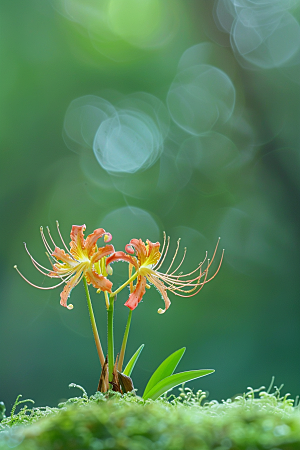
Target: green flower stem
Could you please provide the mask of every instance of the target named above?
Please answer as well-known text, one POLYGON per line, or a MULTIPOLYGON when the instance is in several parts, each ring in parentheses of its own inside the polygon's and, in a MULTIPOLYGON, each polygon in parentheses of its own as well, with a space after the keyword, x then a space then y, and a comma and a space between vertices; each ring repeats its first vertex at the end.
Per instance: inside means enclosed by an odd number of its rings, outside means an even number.
POLYGON ((108 337, 108 359, 109 377, 109 381, 112 381, 113 376, 114 360, 114 347, 113 326, 113 320, 114 306, 115 294, 111 294, 109 301, 110 301, 109 308, 107 311, 108 325, 107 329, 108 337))
POLYGON ((83 282, 84 284, 87 301, 90 318, 92 328, 94 336, 96 346, 101 366, 103 367, 105 360, 100 340, 97 328, 93 310, 91 300, 89 293, 87 282, 85 277, 83 277, 83 282))
POLYGON ((125 353, 128 337, 131 321, 132 314, 132 310, 129 310, 129 313, 125 330, 122 344, 119 359, 118 365, 118 369, 121 373, 124 359, 125 353))
POLYGON ((109 295, 107 291, 104 291, 106 306, 107 311, 109 308, 109 295))
POLYGON ((136 279, 139 273, 138 271, 136 272, 122 285, 114 292, 111 295, 111 297, 116 295, 117 294, 125 287, 129 284, 136 279))

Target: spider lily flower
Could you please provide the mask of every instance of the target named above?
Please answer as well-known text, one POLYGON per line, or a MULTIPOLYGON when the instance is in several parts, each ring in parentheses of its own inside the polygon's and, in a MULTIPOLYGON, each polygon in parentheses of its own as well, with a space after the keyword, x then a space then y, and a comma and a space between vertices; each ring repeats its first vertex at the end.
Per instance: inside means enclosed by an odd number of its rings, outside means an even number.
POLYGON ((45 290, 49 289, 53 289, 61 285, 66 284, 60 295, 60 304, 69 309, 73 308, 73 304, 67 304, 67 300, 73 288, 85 277, 88 284, 92 284, 96 288, 105 291, 111 292, 112 282, 105 278, 109 269, 105 270, 105 263, 103 266, 103 259, 114 252, 114 248, 111 244, 104 247, 97 248, 97 244, 98 239, 104 236, 104 241, 109 242, 113 237, 102 228, 97 229, 85 239, 84 236, 86 225, 79 226, 73 225, 70 235, 71 239, 69 250, 64 241, 60 231, 58 222, 56 222, 58 233, 65 250, 57 247, 51 235, 48 226, 47 230, 51 244, 47 240, 42 227, 40 229, 42 239, 46 249, 46 253, 52 266, 51 270, 43 266, 36 261, 29 252, 25 243, 25 248, 33 264, 39 272, 50 278, 60 279, 61 281, 56 285, 49 287, 36 286, 25 278, 20 272, 16 265, 15 268, 21 276, 26 281, 31 285, 37 288, 45 290))
MULTIPOLYGON (((170 238, 166 239, 165 233, 162 251, 159 250, 160 246, 159 242, 153 243, 147 239, 146 244, 140 239, 133 239, 125 247, 126 252, 119 251, 107 258, 106 263, 109 264, 120 260, 125 261, 135 268, 135 274, 128 280, 127 285, 130 281, 131 288, 130 290, 131 294, 124 305, 134 310, 142 299, 145 292, 145 288, 149 286, 146 281, 155 286, 160 293, 165 303, 165 309, 159 308, 158 313, 162 314, 168 309, 171 303, 168 297, 167 291, 171 292, 180 297, 190 297, 196 295, 203 287, 207 283, 215 277, 221 267, 224 251, 222 253, 220 262, 214 274, 208 279, 208 272, 214 260, 220 239, 218 241, 211 259, 207 259, 207 252, 203 261, 192 271, 186 274, 178 272, 186 256, 186 247, 184 250, 184 255, 174 270, 175 261, 178 254, 180 239, 177 242, 176 251, 168 268, 165 272, 161 272, 160 269, 164 262, 169 249, 170 238), (132 281, 137 278, 136 285, 132 289, 132 281)), ((115 292, 116 294, 123 286, 115 292)))

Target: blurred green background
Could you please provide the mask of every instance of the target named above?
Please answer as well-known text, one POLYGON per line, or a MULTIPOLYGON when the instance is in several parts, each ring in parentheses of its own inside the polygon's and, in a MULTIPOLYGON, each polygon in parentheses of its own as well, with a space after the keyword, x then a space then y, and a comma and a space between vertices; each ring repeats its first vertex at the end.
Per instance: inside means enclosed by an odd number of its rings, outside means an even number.
MULTIPOLYGON (((1 0, 0 15, 1 265, 0 338, 0 398, 9 408, 18 394, 34 399, 38 405, 53 405, 72 394, 67 386, 72 381, 84 386, 90 395, 96 390, 100 374, 100 368, 90 326, 83 285, 73 290, 71 300, 75 307, 71 312, 59 305, 60 288, 50 291, 40 291, 26 284, 13 269, 14 263, 35 285, 51 285, 33 267, 23 247, 23 240, 37 260, 46 266, 47 260, 38 227, 49 225, 56 240, 55 219, 59 220, 63 236, 68 243, 72 224, 87 224, 87 234, 100 226, 111 232, 116 250, 122 250, 132 237, 161 241, 163 229, 170 235, 173 250, 178 237, 182 237, 181 251, 187 246, 186 268, 192 267, 204 257, 206 249, 211 254, 220 235, 225 257, 220 274, 195 297, 186 299, 169 295, 173 305, 163 316, 156 313, 163 304, 160 296, 153 287, 134 312, 127 353, 128 358, 142 342, 146 346, 132 375, 140 393, 153 370, 172 352, 184 346, 188 348, 178 370, 216 368, 216 373, 190 385, 208 391, 211 398, 220 400, 242 392, 249 386, 267 385, 273 377, 294 395, 299 394, 300 307, 299 296, 299 182, 300 54, 299 1, 201 0, 26 0, 1 0)), ((116 351, 120 345, 127 316, 126 292, 122 291, 116 302, 115 321, 116 351)), ((104 298, 90 290, 102 340, 106 346, 106 318, 104 298)), ((114 265, 113 281, 117 287, 125 276, 126 264, 114 265)))

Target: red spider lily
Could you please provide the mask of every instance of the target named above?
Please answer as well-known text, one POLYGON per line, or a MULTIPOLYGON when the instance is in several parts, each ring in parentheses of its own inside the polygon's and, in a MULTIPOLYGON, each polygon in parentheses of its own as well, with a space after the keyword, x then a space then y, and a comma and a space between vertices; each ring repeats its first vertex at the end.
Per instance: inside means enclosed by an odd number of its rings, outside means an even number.
POLYGON ((102 228, 97 229, 85 239, 84 234, 87 225, 78 226, 73 224, 70 235, 71 239, 69 251, 61 235, 58 222, 56 222, 59 235, 63 245, 66 251, 56 246, 48 227, 47 228, 51 246, 46 238, 42 227, 40 228, 42 239, 46 249, 46 253, 52 266, 52 269, 45 268, 36 261, 29 252, 25 243, 25 248, 33 264, 39 272, 50 278, 57 278, 61 280, 58 284, 50 287, 46 287, 36 286, 25 278, 15 266, 16 269, 23 279, 33 286, 40 289, 53 289, 65 283, 67 283, 60 295, 61 299, 59 304, 70 309, 74 308, 72 304, 67 305, 67 300, 73 288, 85 277, 88 284, 92 284, 96 288, 105 291, 111 292, 112 283, 106 278, 107 272, 103 263, 105 257, 114 253, 114 248, 111 244, 103 247, 97 248, 97 244, 98 239, 104 236, 104 241, 109 242, 113 237, 102 228))
POLYGON ((125 305, 132 310, 136 308, 138 304, 142 299, 145 293, 145 288, 148 287, 147 281, 156 287, 161 294, 165 304, 165 309, 159 308, 158 313, 162 314, 168 309, 171 303, 167 294, 167 290, 178 296, 185 297, 190 297, 196 295, 203 287, 207 283, 215 277, 221 267, 224 251, 222 253, 220 262, 216 271, 209 279, 208 272, 215 257, 218 248, 219 240, 218 241, 211 260, 207 259, 207 252, 203 261, 192 271, 186 274, 178 272, 185 258, 186 252, 185 248, 184 255, 175 269, 173 267, 178 253, 180 240, 178 240, 176 250, 169 267, 165 272, 160 272, 159 270, 164 262, 169 249, 170 238, 166 239, 165 233, 162 251, 159 251, 160 246, 159 242, 153 243, 147 239, 146 244, 140 239, 133 239, 126 245, 125 250, 129 255, 121 251, 116 252, 105 260, 107 265, 116 261, 122 260, 127 262, 135 268, 135 273, 130 279, 138 278, 134 290, 131 285, 131 293, 125 305), (206 267, 203 267, 206 261, 206 267))

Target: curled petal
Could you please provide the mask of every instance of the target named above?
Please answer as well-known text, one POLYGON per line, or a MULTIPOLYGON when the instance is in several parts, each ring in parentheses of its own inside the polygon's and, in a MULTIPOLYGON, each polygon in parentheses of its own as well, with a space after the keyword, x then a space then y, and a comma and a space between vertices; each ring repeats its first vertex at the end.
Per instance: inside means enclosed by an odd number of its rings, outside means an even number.
POLYGON ((147 240, 148 247, 147 250, 147 264, 150 265, 156 265, 159 260, 161 256, 161 253, 159 252, 160 244, 159 242, 153 243, 151 241, 147 240))
POLYGON ((147 239, 147 245, 140 239, 132 239, 129 244, 125 245, 125 250, 129 253, 133 254, 133 248, 135 251, 140 265, 152 265, 156 264, 159 260, 161 256, 159 250, 160 244, 159 242, 153 243, 147 239))
POLYGON ((61 301, 60 299, 60 304, 65 307, 69 309, 73 309, 73 305, 71 304, 68 305, 67 302, 68 298, 70 295, 73 288, 78 284, 81 279, 81 272, 77 272, 67 283, 64 288, 60 295, 61 301))
POLYGON ((165 309, 159 308, 158 311, 159 314, 162 314, 170 307, 171 303, 167 295, 166 289, 163 283, 161 282, 156 278, 149 276, 148 277, 149 281, 158 289, 161 294, 165 304, 165 309))
POLYGON ((112 263, 118 261, 123 261, 127 262, 131 264, 137 269, 139 268, 138 263, 136 258, 129 255, 128 255, 122 251, 118 251, 118 252, 113 253, 113 255, 107 258, 106 263, 107 266, 112 263))
POLYGON ((94 264, 100 260, 100 259, 113 253, 114 253, 114 246, 112 245, 107 245, 104 247, 100 247, 94 255, 90 258, 92 264, 94 264))
MULTIPOLYGON (((147 256, 147 249, 145 243, 140 239, 131 239, 129 244, 125 247, 126 252, 128 248, 132 247, 134 248, 139 259, 142 265, 144 261, 144 260, 147 256)), ((133 252, 128 252, 131 253, 133 252)))
POLYGON ((106 243, 111 241, 112 239, 112 235, 110 234, 112 233, 106 232, 104 238, 104 242, 106 243))
POLYGON ((125 306, 126 306, 132 310, 134 310, 142 299, 145 292, 146 283, 147 281, 145 277, 140 277, 136 286, 135 290, 130 295, 127 301, 126 300, 125 306))
POLYGON ((90 269, 85 272, 85 277, 88 284, 92 284, 96 289, 100 289, 102 291, 106 291, 111 292, 112 282, 103 276, 98 274, 97 272, 91 269, 90 269))
POLYGON ((55 247, 55 249, 51 256, 55 257, 57 260, 61 260, 64 263, 72 267, 77 264, 77 261, 74 261, 69 254, 65 253, 65 251, 57 247, 55 247))
POLYGON ((85 248, 87 252, 87 255, 90 256, 95 247, 97 240, 101 238, 102 236, 106 234, 105 230, 103 228, 99 228, 95 230, 94 231, 94 232, 88 235, 85 241, 85 248))
POLYGON ((73 225, 72 228, 70 235, 71 239, 70 245, 71 251, 71 253, 78 261, 86 256, 84 251, 85 249, 85 245, 84 232, 86 228, 86 225, 79 226, 73 225))
POLYGON ((125 247, 125 251, 130 254, 134 254, 134 249, 131 244, 127 244, 125 247))

